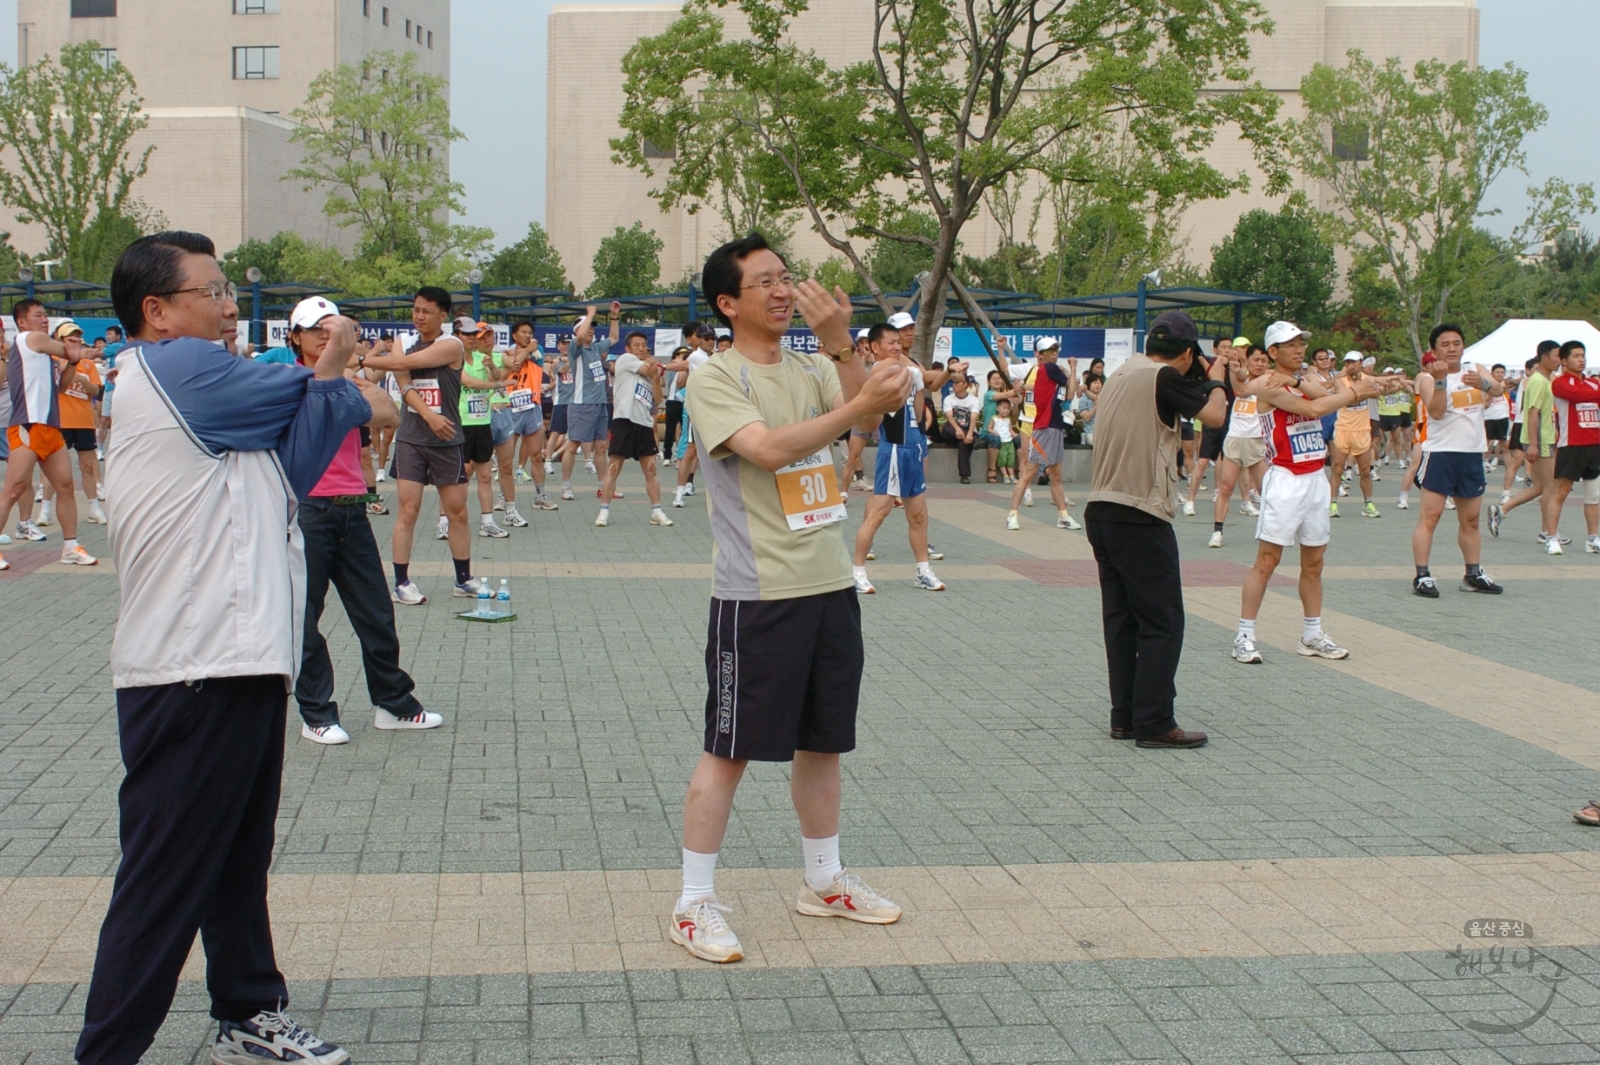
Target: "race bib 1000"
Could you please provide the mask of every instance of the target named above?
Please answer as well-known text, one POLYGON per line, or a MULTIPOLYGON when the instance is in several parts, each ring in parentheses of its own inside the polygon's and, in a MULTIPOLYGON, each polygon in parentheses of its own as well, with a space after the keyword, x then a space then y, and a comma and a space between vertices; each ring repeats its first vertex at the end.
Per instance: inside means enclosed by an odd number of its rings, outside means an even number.
POLYGON ((781 506, 791 530, 798 532, 845 520, 847 513, 840 491, 831 452, 825 447, 811 456, 776 471, 775 476, 781 506))

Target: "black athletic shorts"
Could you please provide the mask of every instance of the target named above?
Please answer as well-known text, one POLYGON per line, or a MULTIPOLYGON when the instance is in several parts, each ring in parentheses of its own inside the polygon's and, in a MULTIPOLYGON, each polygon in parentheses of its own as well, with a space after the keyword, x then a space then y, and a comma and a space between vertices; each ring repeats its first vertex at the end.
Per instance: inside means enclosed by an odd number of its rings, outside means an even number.
POLYGON ((547 420, 550 433, 565 436, 568 431, 568 404, 560 404, 554 406, 547 420))
POLYGON ((359 428, 360 438, 360 445, 364 448, 370 448, 372 441, 371 430, 369 426, 364 425, 359 428))
POLYGON ((1224 427, 1211 427, 1207 426, 1202 429, 1197 453, 1199 458, 1214 461, 1220 459, 1226 434, 1224 427))
POLYGON ((1522 440, 1522 432, 1523 426, 1521 422, 1516 422, 1511 426, 1508 445, 1511 450, 1520 451, 1525 450, 1522 440))
POLYGON ((632 459, 642 459, 659 454, 653 426, 644 426, 627 419, 612 419, 609 428, 608 455, 613 458, 632 459))
POLYGON ((396 440, 391 461, 390 476, 395 479, 436 486, 462 484, 468 480, 464 465, 462 445, 422 446, 396 440))
POLYGON ((79 428, 64 428, 60 431, 67 448, 79 452, 91 452, 96 449, 97 443, 95 430, 79 428))
POLYGON ((1401 415, 1393 415, 1381 414, 1379 417, 1379 428, 1380 432, 1387 433, 1403 428, 1404 426, 1401 420, 1401 415))
POLYGON ((490 423, 480 425, 466 425, 462 426, 465 439, 463 446, 463 460, 467 463, 479 464, 491 462, 494 452, 493 428, 490 423))
POLYGON ((854 587, 788 599, 762 601, 711 600, 706 660, 708 683, 704 751, 723 758, 791 762, 796 751, 832 754, 853 751, 864 656, 859 602, 854 587))
POLYGON ((1487 440, 1498 440, 1504 441, 1508 439, 1508 433, 1510 422, 1510 418, 1488 419, 1484 422, 1487 440))
POLYGON ((1182 418, 1180 428, 1181 440, 1186 441, 1190 441, 1195 438, 1195 434, 1193 424, 1193 420, 1189 418, 1182 418))
POLYGON ((1600 445, 1570 445, 1557 448, 1555 454, 1554 473, 1555 479, 1575 482, 1600 478, 1600 445))

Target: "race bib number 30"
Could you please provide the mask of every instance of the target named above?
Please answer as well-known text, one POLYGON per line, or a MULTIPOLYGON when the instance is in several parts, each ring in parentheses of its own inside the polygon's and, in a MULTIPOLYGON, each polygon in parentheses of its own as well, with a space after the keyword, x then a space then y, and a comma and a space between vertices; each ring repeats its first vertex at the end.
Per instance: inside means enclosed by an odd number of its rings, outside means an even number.
POLYGON ((438 414, 442 412, 442 394, 438 380, 431 378, 413 378, 411 383, 432 413, 438 414))
POLYGON ((775 476, 781 506, 791 530, 798 532, 846 520, 847 510, 841 496, 834 464, 829 450, 824 448, 811 456, 776 471, 775 476))

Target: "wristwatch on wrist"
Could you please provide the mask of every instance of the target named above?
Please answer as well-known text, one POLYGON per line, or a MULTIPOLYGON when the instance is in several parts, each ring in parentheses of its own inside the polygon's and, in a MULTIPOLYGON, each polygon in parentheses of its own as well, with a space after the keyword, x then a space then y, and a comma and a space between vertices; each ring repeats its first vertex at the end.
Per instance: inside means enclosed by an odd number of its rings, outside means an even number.
POLYGON ((849 361, 854 353, 853 346, 847 346, 838 353, 825 352, 829 358, 838 363, 844 363, 849 361))
POLYGON ((358 354, 357 362, 358 366, 358 369, 364 369, 364 365, 367 355, 366 351, 358 354))

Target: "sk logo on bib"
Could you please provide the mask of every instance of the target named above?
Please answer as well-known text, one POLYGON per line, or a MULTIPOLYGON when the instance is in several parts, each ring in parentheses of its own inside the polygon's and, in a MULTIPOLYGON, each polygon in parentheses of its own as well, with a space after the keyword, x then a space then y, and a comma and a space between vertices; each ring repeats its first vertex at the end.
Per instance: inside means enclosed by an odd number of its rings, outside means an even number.
POLYGON ((813 455, 776 471, 775 476, 780 502, 791 531, 799 532, 845 520, 847 511, 841 495, 831 453, 826 446, 813 455))

